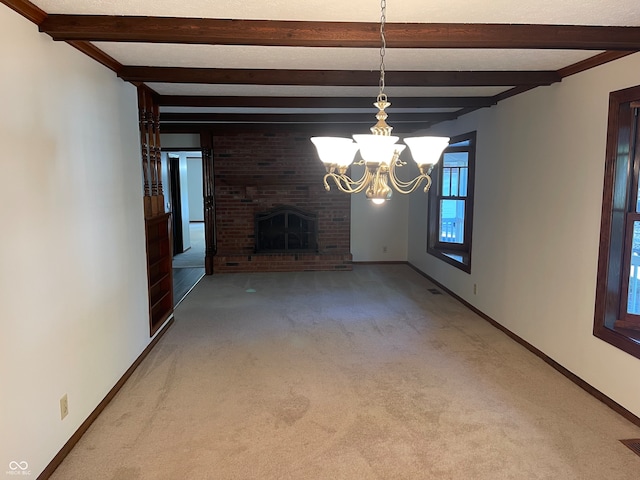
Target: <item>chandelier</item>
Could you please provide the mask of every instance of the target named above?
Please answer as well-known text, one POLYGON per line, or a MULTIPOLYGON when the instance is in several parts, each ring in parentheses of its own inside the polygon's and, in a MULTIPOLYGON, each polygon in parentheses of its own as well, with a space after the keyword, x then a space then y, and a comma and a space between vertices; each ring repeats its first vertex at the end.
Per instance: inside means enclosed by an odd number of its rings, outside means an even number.
POLYGON ((424 193, 431 187, 430 173, 448 144, 450 138, 428 136, 405 138, 405 142, 409 147, 411 154, 419 169, 420 175, 409 181, 400 180, 395 173, 397 168, 408 165, 399 158, 406 145, 396 143, 400 137, 390 135, 393 128, 386 123, 387 116, 385 109, 390 106, 385 93, 385 68, 384 59, 386 51, 385 25, 386 19, 386 0, 381 0, 381 11, 380 34, 381 40, 379 93, 373 105, 380 111, 376 114, 377 124, 370 128, 371 134, 354 134, 353 139, 338 137, 312 137, 311 139, 317 150, 318 154, 326 169, 324 184, 326 191, 330 190, 328 179, 332 179, 339 190, 346 193, 355 194, 364 191, 367 198, 379 205, 390 199, 394 190, 402 194, 409 194, 417 190, 425 180, 424 193), (352 180, 346 173, 351 164, 365 166, 364 172, 360 180, 352 180), (354 162, 355 156, 359 149, 361 160, 354 162))

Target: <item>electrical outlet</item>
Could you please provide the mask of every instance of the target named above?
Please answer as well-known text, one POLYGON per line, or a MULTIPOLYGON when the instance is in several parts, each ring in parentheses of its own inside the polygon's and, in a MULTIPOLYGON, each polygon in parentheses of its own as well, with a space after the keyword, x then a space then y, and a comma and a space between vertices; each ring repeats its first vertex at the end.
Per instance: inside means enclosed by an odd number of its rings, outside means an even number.
POLYGON ((61 420, 62 420, 67 416, 69 412, 68 405, 68 398, 66 393, 60 400, 60 410, 61 420))
POLYGON ((474 284, 473 287, 473 294, 476 295, 477 293, 477 284, 474 284))
POLYGON ((387 246, 383 246, 382 249, 383 253, 387 253, 387 246))

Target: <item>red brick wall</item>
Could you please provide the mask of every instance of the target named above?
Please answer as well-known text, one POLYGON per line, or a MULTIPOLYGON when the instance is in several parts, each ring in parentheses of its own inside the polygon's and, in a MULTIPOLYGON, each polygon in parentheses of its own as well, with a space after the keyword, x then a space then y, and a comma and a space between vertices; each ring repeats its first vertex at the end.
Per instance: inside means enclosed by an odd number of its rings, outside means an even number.
POLYGON ((214 136, 213 148, 214 156, 217 254, 214 258, 214 272, 333 270, 340 269, 351 269, 350 236, 350 195, 339 192, 333 187, 330 192, 325 191, 322 179, 325 172, 308 135, 290 132, 266 133, 247 132, 243 133, 229 133, 214 136), (281 254, 255 254, 255 214, 283 205, 293 206, 317 215, 318 227, 318 253, 281 254))

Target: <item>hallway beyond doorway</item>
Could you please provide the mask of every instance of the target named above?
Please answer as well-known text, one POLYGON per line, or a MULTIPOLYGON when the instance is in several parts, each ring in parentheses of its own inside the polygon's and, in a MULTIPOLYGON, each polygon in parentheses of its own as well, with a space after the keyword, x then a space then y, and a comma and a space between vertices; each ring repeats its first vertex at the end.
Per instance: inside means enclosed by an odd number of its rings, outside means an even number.
POLYGON ((177 306, 205 274, 204 263, 205 250, 204 227, 204 222, 190 222, 189 227, 191 247, 186 251, 173 257, 173 277, 174 305, 177 306))

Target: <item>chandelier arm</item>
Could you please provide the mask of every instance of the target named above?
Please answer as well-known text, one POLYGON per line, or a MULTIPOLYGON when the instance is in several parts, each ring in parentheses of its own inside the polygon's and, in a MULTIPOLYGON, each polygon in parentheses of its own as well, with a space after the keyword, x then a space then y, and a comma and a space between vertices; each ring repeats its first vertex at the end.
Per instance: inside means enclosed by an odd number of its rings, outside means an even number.
POLYGON ((413 184, 418 181, 419 178, 423 176, 422 173, 420 176, 413 179, 409 181, 403 181, 397 176, 395 172, 397 168, 407 165, 407 162, 404 162, 400 157, 400 152, 396 151, 392 160, 390 164, 390 176, 392 180, 392 184, 397 188, 412 188, 413 184))
POLYGON ((327 179, 332 178, 337 188, 344 193, 358 193, 364 190, 369 184, 371 175, 366 168, 362 178, 357 181, 353 181, 350 177, 344 174, 327 173, 324 178, 325 190, 331 190, 327 179))
MULTIPOLYGON (((324 177, 324 184, 325 190, 330 191, 330 186, 328 182, 328 178, 332 178, 334 182, 340 189, 342 191, 346 193, 355 193, 355 190, 349 185, 361 185, 367 179, 368 170, 365 168, 364 172, 360 179, 356 181, 352 180, 346 173, 347 167, 339 167, 333 164, 326 165, 326 174, 324 177), (342 183, 346 186, 344 188, 340 188, 342 183), (335 174, 336 169, 340 172, 335 174)), ((354 162, 353 165, 364 165, 364 160, 359 160, 361 161, 354 162)), ((363 190, 359 189, 358 192, 363 190)))
POLYGON ((401 165, 406 164, 398 159, 397 160, 392 162, 389 174, 389 179, 394 189, 402 194, 410 194, 417 190, 420 186, 423 180, 426 180, 426 186, 424 190, 426 193, 431 185, 431 178, 425 174, 421 174, 409 181, 403 181, 398 178, 395 171, 399 161, 401 165))
MULTIPOLYGON (((339 177, 340 181, 344 183, 346 189, 342 189, 343 192, 352 193, 358 193, 363 191, 367 186, 370 182, 373 176, 368 168, 365 166, 362 176, 356 181, 352 180, 346 173, 342 173, 339 177), (355 188, 351 187, 352 184, 355 188)), ((354 165, 365 165, 365 161, 361 160, 359 162, 355 162, 354 165)))
MULTIPOLYGON (((362 175, 357 181, 354 181, 349 177, 345 174, 342 175, 352 184, 356 184, 361 185, 359 184, 367 183, 366 180, 371 177, 369 170, 366 166, 364 160, 360 160, 359 162, 354 162, 353 165, 365 165, 363 174, 362 175)), ((363 190, 358 190, 361 191, 363 190)))
POLYGON ((419 176, 409 181, 403 181, 397 176, 395 172, 396 169, 395 166, 390 169, 390 175, 392 182, 395 187, 406 188, 411 188, 417 182, 421 181, 424 175, 419 175, 419 176))
POLYGON ((421 176, 417 177, 410 182, 404 182, 407 184, 405 188, 397 184, 395 177, 390 175, 390 181, 394 189, 399 193, 404 194, 408 194, 412 193, 418 189, 425 177, 421 176))
POLYGON ((420 183, 424 178, 425 180, 425 176, 421 175, 409 181, 405 181, 401 180, 394 175, 390 177, 394 180, 393 181, 394 186, 402 188, 412 188, 415 183, 420 183))

